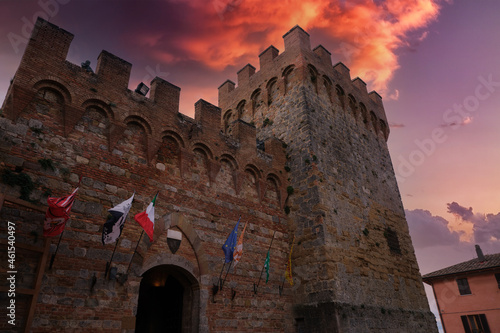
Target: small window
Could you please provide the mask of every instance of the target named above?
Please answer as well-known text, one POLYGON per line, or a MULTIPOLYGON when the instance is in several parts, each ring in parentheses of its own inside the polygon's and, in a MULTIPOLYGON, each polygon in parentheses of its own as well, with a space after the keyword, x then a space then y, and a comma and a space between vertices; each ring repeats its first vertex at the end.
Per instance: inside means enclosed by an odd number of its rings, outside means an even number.
POLYGON ((499 290, 500 288, 500 273, 496 273, 495 276, 498 286, 499 290))
POLYGON ((391 228, 387 228, 384 233, 384 235, 386 238, 389 248, 391 252, 397 254, 401 254, 401 249, 397 233, 393 230, 391 228))
POLYGON ((478 315, 473 315, 461 316, 461 319, 464 327, 465 333, 491 333, 487 322, 486 317, 483 313, 478 315))
POLYGON ((464 278, 460 279, 456 279, 460 295, 467 295, 471 294, 471 291, 468 282, 467 278, 464 278))

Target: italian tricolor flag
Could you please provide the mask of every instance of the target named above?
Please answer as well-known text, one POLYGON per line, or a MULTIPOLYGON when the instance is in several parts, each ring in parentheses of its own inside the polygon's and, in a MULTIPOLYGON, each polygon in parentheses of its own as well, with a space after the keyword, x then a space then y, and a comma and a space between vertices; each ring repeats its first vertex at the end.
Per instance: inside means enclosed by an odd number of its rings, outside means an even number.
POLYGON ((154 210, 155 203, 158 193, 157 193, 154 198, 145 211, 137 214, 134 218, 142 227, 146 233, 149 237, 151 242, 153 242, 154 224, 154 217, 155 215, 154 210))

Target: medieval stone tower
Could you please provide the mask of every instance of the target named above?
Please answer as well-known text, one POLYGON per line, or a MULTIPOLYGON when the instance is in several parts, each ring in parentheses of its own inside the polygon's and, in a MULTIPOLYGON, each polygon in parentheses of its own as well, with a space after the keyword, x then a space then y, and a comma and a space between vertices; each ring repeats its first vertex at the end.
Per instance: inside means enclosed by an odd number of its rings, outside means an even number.
POLYGON ((389 129, 381 98, 376 92, 368 93, 364 82, 359 78, 351 80, 348 68, 341 63, 332 66, 331 54, 321 45, 312 50, 307 32, 297 26, 284 35, 285 50, 281 55, 273 45, 260 54, 260 72, 249 64, 238 72, 238 86, 227 80, 219 89, 219 103, 223 116, 222 125, 226 132, 231 132, 234 119, 241 119, 256 126, 259 141, 275 137, 285 142, 290 185, 285 210, 289 210, 288 225, 298 242, 294 258, 296 278, 302 283, 294 296, 294 317, 306 332, 326 332, 407 331, 430 332, 434 326, 432 316, 427 310, 414 313, 415 309, 427 309, 426 301, 386 141, 389 135, 389 129), (382 315, 389 309, 391 313, 390 319, 382 315))
MULTIPOLYGON (((201 100, 196 103, 194 120, 178 112, 180 88, 160 78, 152 79, 150 97, 128 89, 131 64, 103 50, 99 56, 95 73, 65 60, 73 35, 39 18, 6 97, 0 119, 0 246, 8 246, 8 227, 14 225, 16 241, 16 326, 1 322, 1 330, 43 332, 59 331, 84 332, 324 332, 436 332, 435 320, 428 307, 386 142, 389 132, 381 98, 376 92, 367 93, 365 82, 358 78, 351 80, 348 68, 341 63, 332 66, 331 54, 321 45, 311 50, 309 35, 297 25, 284 36, 285 49, 281 54, 273 45, 260 54, 260 70, 249 64, 239 71, 237 85, 229 80, 219 87, 219 108, 201 100), (66 196, 80 183, 78 195, 62 238, 41 236, 47 196, 66 196), (113 245, 101 245, 100 238, 107 210, 131 196, 134 190, 137 195, 114 254, 113 245), (224 258, 221 247, 241 215, 240 233, 247 223, 242 260, 230 270, 222 289, 219 280, 224 258), (139 237, 143 229, 130 217, 143 210, 157 191, 159 195, 156 203, 154 241, 139 237), (293 239, 292 268, 294 285, 281 287, 293 239), (257 285, 270 244, 270 280, 257 285), (105 267, 113 253, 113 274, 105 276, 105 267), (179 249, 173 248, 169 234, 181 239, 179 249), (59 247, 53 268, 49 263, 59 241, 59 247)), ((0 313, 5 319, 9 298, 3 295, 0 313)), ((2 266, 8 261, 6 251, 1 251, 2 266)))

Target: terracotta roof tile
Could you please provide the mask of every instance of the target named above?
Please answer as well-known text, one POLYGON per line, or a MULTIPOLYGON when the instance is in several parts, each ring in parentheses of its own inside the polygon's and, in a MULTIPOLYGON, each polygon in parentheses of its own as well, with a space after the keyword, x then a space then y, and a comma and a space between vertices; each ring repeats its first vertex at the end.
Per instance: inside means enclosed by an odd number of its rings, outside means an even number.
POLYGON ((477 258, 448 267, 439 270, 423 275, 423 280, 430 278, 438 277, 448 275, 461 273, 473 271, 476 271, 498 267, 500 268, 500 253, 496 253, 498 254, 485 255, 485 261, 481 262, 477 258))

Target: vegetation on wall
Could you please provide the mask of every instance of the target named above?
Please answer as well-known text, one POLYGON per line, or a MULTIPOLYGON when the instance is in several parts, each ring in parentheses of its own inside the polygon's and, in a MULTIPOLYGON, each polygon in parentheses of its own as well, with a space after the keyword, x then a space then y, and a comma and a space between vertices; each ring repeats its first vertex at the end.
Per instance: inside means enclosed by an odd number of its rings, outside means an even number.
POLYGON ((34 183, 29 175, 21 172, 17 173, 13 172, 8 169, 4 169, 2 173, 2 182, 7 185, 12 186, 16 186, 16 185, 20 186, 20 199, 30 201, 29 197, 32 192, 35 188, 35 184, 34 183))

